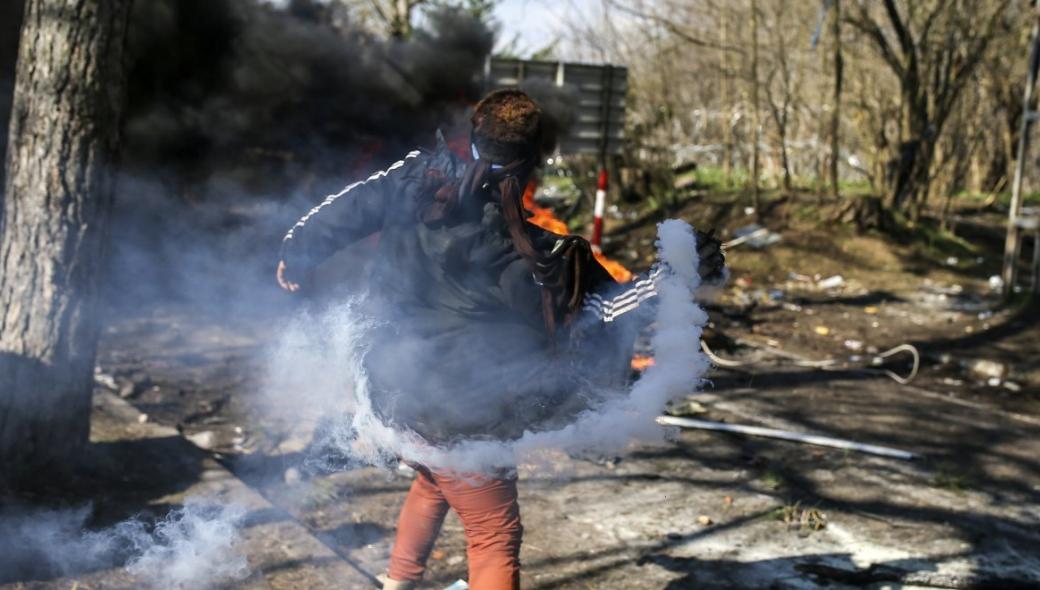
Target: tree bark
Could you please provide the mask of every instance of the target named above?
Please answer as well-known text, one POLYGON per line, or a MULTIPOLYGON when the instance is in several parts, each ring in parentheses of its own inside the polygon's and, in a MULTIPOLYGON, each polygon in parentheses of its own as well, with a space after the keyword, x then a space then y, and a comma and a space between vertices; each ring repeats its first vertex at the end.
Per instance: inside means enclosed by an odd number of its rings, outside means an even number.
POLYGON ((839 175, 840 143, 841 98, 843 86, 843 75, 844 63, 842 50, 841 27, 841 0, 834 0, 832 25, 834 73, 833 100, 830 134, 831 151, 830 166, 830 176, 832 191, 832 196, 837 200, 840 196, 840 180, 839 175))
POLYGON ((759 60, 758 29, 758 0, 751 0, 750 4, 751 16, 751 44, 752 48, 750 70, 752 98, 752 131, 751 135, 752 147, 752 159, 750 185, 752 204, 756 212, 756 216, 761 216, 759 176, 760 178, 760 116, 759 93, 758 64, 759 60))
MULTIPOLYGON (((722 51, 722 84, 723 104, 720 112, 724 112, 723 128, 723 148, 722 165, 723 177, 728 181, 732 173, 733 149, 733 95, 731 77, 730 56, 728 51, 722 51)), ((728 42, 729 21, 727 15, 727 11, 724 6, 721 11, 721 45, 726 46, 728 42)))
POLYGON ((0 227, 0 439, 0 480, 14 481, 71 464, 88 439, 94 361, 99 324, 96 303, 105 230, 109 215, 119 124, 125 97, 124 47, 130 0, 27 0, 21 34, 6 164, 5 196, 0 227))
MULTIPOLYGON (((19 1, 0 3, 0 162, 3 162, 6 150, 7 134, 13 91, 18 45, 18 40, 22 19, 23 3, 19 1)), ((0 190, 2 190, 4 175, 3 167, 0 165, 0 190)))

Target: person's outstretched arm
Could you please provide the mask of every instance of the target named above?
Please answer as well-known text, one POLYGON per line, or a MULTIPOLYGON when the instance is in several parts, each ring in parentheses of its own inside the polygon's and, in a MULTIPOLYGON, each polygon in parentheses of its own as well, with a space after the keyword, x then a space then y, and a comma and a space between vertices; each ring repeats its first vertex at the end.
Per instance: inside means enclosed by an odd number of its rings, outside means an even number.
POLYGON ((311 209, 292 226, 283 238, 277 275, 278 285, 289 291, 297 291, 302 273, 318 264, 340 249, 381 229, 389 200, 393 198, 398 181, 408 167, 416 162, 420 152, 416 150, 408 153, 403 159, 361 181, 350 184, 338 193, 330 195, 323 201, 311 209))
MULTIPOLYGON (((613 322, 621 316, 636 309, 657 296, 657 283, 665 271, 665 264, 656 261, 647 273, 637 276, 635 280, 623 285, 620 291, 603 294, 599 293, 587 293, 583 301, 583 312, 605 323, 613 322)), ((721 281, 725 275, 725 258, 721 248, 721 242, 713 236, 714 231, 706 233, 696 232, 699 261, 698 272, 704 285, 721 281)))

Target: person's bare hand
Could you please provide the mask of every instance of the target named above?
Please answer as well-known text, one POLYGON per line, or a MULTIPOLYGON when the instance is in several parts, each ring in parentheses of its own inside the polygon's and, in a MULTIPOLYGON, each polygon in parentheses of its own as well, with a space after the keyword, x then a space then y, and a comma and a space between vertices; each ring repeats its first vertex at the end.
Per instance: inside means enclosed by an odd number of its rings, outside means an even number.
POLYGON ((279 261, 276 274, 277 281, 280 287, 285 290, 291 292, 295 292, 300 289, 300 285, 285 278, 286 265, 284 261, 279 261))

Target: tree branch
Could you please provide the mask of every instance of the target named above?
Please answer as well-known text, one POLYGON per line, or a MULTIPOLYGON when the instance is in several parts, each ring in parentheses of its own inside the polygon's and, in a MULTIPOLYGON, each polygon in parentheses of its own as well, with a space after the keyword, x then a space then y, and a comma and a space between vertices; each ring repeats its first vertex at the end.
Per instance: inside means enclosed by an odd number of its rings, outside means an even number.
POLYGON ((893 0, 883 0, 883 4, 890 22, 895 32, 902 51, 908 62, 913 61, 916 51, 913 39, 908 30, 908 23, 903 21, 893 0))
POLYGON ((672 34, 695 46, 736 53, 743 56, 745 51, 740 47, 723 45, 717 42, 707 40, 697 37, 678 27, 672 19, 663 17, 653 14, 646 13, 631 7, 623 5, 615 0, 608 0, 607 3, 621 12, 653 23, 662 26, 672 34))
POLYGON ((852 17, 845 17, 845 22, 864 34, 873 41, 881 57, 901 80, 905 74, 905 67, 894 52, 879 25, 870 18, 863 5, 860 5, 858 18, 852 17))

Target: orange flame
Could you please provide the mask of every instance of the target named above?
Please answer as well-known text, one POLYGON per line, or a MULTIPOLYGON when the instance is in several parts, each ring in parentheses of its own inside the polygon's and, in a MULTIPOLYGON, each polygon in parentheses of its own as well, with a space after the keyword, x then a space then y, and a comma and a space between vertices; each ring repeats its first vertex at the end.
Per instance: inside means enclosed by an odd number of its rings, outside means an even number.
POLYGON ((632 356, 631 365, 632 370, 641 372, 654 365, 655 361, 652 357, 638 354, 632 356))
MULTIPOLYGON (((565 235, 570 233, 567 224, 556 217, 551 209, 539 206, 534 200, 534 195, 537 185, 536 181, 532 178, 527 184, 523 197, 523 205, 533 215, 527 220, 533 224, 556 234, 565 235)), ((617 282, 629 282, 634 274, 626 268, 622 264, 603 255, 599 248, 594 248, 594 255, 597 260, 617 282)))
POLYGON ((567 224, 556 217, 551 209, 539 206, 534 200, 534 195, 537 185, 536 181, 533 179, 527 183, 523 197, 523 206, 533 214, 527 219, 530 223, 554 233, 562 235, 566 235, 570 233, 567 224))
POLYGON ((614 260, 608 258, 603 255, 599 248, 594 248, 594 255, 597 260, 612 277, 617 281, 621 283, 630 281, 634 274, 626 268, 620 263, 614 260))

